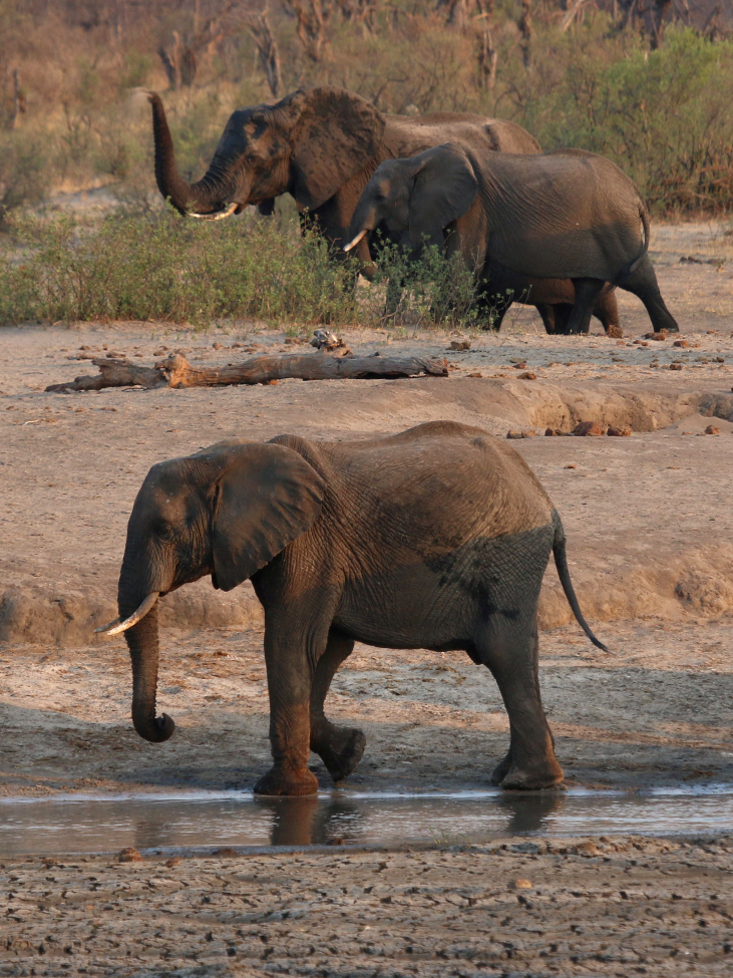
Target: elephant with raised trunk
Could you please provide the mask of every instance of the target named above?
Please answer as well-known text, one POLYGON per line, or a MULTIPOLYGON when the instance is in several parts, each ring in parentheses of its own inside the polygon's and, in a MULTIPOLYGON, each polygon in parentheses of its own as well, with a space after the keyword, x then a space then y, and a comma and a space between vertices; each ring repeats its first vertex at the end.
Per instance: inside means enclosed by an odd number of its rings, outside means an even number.
MULTIPOLYGON (((152 105, 156 180, 161 193, 182 213, 214 220, 238 213, 250 203, 269 213, 275 197, 290 192, 300 212, 307 211, 321 231, 339 250, 344 246, 352 215, 364 186, 380 162, 394 157, 409 156, 448 140, 479 153, 495 150, 514 153, 539 153, 542 149, 530 134, 513 122, 465 113, 438 113, 422 116, 383 115, 371 102, 347 90, 331 87, 320 87, 292 92, 277 102, 238 110, 230 116, 205 176, 191 185, 178 174, 173 143, 161 97, 153 92, 149 96, 152 105)), ((366 266, 370 259, 366 243, 357 253, 366 266)))
MULTIPOLYGON (((272 213, 275 197, 289 192, 293 196, 301 214, 306 212, 341 255, 359 197, 379 162, 398 157, 408 157, 449 140, 479 156, 494 151, 524 154, 541 153, 541 146, 527 131, 511 121, 464 113, 435 113, 422 116, 386 115, 357 94, 331 86, 293 92, 272 105, 266 104, 234 111, 227 123, 206 174, 194 184, 187 183, 179 174, 170 130, 160 96, 151 92, 157 185, 161 192, 182 214, 217 220, 241 212, 248 204, 256 205, 262 213, 272 213)), ((596 313, 605 325, 619 322, 614 296, 598 299, 596 313)), ((355 248, 363 274, 370 278, 374 275, 367 241, 362 241, 355 248)), ((551 296, 548 303, 536 303, 548 329, 555 323, 551 296)), ((568 310, 559 307, 573 294, 569 282, 558 299, 557 318, 564 322, 568 310)))
POLYGON ((118 590, 119 619, 99 632, 125 633, 132 660, 134 726, 143 738, 158 743, 171 737, 175 725, 167 715, 155 716, 158 661, 158 597, 209 574, 214 587, 228 592, 249 578, 265 612, 265 652, 270 702, 270 735, 274 764, 254 788, 265 796, 314 794, 319 785, 308 767, 309 751, 319 754, 336 782, 353 772, 362 755, 366 739, 359 729, 336 726, 325 716, 324 701, 336 670, 352 651, 355 641, 394 649, 465 650, 474 662, 489 667, 499 685, 510 719, 510 747, 492 777, 505 788, 550 788, 563 780, 541 703, 538 675, 537 605, 544 571, 552 551, 565 594, 580 624, 592 642, 603 649, 582 617, 568 572, 562 523, 546 493, 516 450, 481 430, 451 422, 429 422, 395 436, 352 442, 310 442, 295 436, 280 436, 266 443, 227 440, 190 456, 155 464, 145 479, 132 508, 118 590))
POLYGON ((502 288, 496 284, 511 281, 520 288, 552 289, 563 279, 572 283, 574 304, 563 330, 569 333, 587 332, 593 307, 608 284, 630 291, 643 301, 655 331, 679 331, 663 300, 648 252, 649 218, 646 206, 633 182, 609 160, 591 153, 561 152, 536 155, 515 155, 493 152, 478 154, 448 142, 411 157, 382 162, 364 189, 351 221, 349 249, 381 227, 412 254, 428 243, 444 247, 448 255, 459 253, 477 276, 488 305, 502 288))

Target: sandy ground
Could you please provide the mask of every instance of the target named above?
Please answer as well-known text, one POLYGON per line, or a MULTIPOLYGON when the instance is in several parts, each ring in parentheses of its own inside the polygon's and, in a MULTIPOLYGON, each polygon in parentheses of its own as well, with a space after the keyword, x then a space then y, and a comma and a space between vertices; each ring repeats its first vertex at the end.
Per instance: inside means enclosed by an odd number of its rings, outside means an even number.
MULTIPOLYGON (((573 574, 582 604, 611 654, 592 649, 570 617, 550 567, 541 605, 541 679, 545 703, 569 785, 629 787, 733 781, 733 616, 733 518, 729 492, 733 421, 733 240, 720 225, 657 226, 652 246, 662 290, 689 346, 636 342, 650 327, 638 300, 620 293, 625 339, 546 337, 533 310, 516 307, 499 336, 475 335, 468 353, 445 350, 453 336, 440 332, 344 330, 353 352, 440 353, 452 366, 449 377, 394 381, 298 382, 251 388, 46 394, 43 387, 96 370, 82 358, 108 350, 150 362, 175 349, 197 363, 231 362, 247 351, 286 349, 285 333, 249 323, 203 333, 139 323, 3 329, 0 340, 0 790, 6 796, 57 792, 247 787, 268 766, 267 704, 260 613, 248 585, 224 597, 202 582, 164 600, 159 705, 178 722, 175 738, 161 746, 137 739, 129 721, 129 668, 124 641, 94 642, 91 629, 114 615, 115 584, 131 502, 150 464, 233 435, 264 439, 287 430, 313 438, 358 438, 444 417, 479 425, 496 434, 537 433, 513 443, 539 475, 564 519, 573 574), (631 438, 542 438, 546 425, 568 431, 579 419, 632 425, 631 438)), ((7 864, 0 888, 13 942, 0 927, 0 974, 197 975, 267 973, 338 975, 721 974, 730 966, 730 851, 725 845, 596 842, 601 855, 489 848, 389 854, 268 856, 121 865, 97 858, 46 868, 38 861, 7 864), (526 876, 534 884, 525 897, 508 884, 526 876)), ((491 767, 506 749, 508 724, 492 679, 462 655, 358 648, 333 682, 330 715, 363 726, 369 742, 364 760, 348 784, 359 789, 485 787, 491 767)), ((323 788, 329 778, 313 758, 323 788)))
POLYGON ((6 862, 0 873, 5 896, 4 935, 0 937, 0 975, 86 975, 194 978, 213 976, 297 975, 324 978, 447 978, 546 978, 550 976, 729 976, 733 951, 731 837, 682 843, 634 839, 567 840, 548 844, 517 839, 490 846, 389 852, 305 852, 239 856, 223 852, 206 859, 153 858, 127 864, 101 857, 6 862))

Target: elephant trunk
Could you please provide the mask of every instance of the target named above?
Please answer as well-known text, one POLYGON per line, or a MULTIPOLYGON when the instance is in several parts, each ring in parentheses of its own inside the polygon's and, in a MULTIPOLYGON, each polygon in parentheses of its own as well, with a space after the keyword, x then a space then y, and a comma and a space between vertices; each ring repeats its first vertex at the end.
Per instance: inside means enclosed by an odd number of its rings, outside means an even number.
POLYGON ((144 562, 136 558, 140 551, 139 543, 136 539, 130 540, 128 530, 128 539, 118 586, 118 607, 121 621, 133 619, 133 624, 125 629, 125 635, 131 658, 133 683, 132 720, 137 733, 146 740, 157 743, 170 739, 176 726, 168 715, 156 716, 156 700, 159 651, 157 595, 169 589, 172 574, 169 568, 162 566, 152 569, 144 562))
POLYGON ((175 729, 174 721, 166 714, 156 718, 156 699, 159 650, 158 627, 158 610, 156 605, 144 618, 125 633, 132 663, 133 685, 132 718, 135 729, 142 738, 154 743, 164 742, 171 737, 175 729))
POLYGON ((355 247, 368 233, 376 228, 378 223, 376 212, 373 206, 360 200, 355 210, 351 220, 348 235, 349 242, 344 248, 345 251, 349 251, 355 247))
POLYGON ((227 172, 226 162, 215 157, 206 175, 197 183, 189 184, 181 177, 177 166, 173 141, 162 100, 157 93, 148 93, 152 109, 153 129, 155 152, 155 172, 157 185, 164 198, 168 199, 180 213, 216 219, 227 216, 240 208, 238 203, 231 203, 227 199, 232 189, 230 176, 227 172))

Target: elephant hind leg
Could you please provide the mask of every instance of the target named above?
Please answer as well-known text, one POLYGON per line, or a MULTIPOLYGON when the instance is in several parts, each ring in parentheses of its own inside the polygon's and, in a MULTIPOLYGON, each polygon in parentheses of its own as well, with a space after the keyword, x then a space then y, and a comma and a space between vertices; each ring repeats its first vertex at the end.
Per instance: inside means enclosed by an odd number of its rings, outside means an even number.
POLYGON ((572 280, 575 290, 575 300, 572 311, 566 325, 564 332, 570 334, 589 333, 590 319, 599 294, 605 284, 602 280, 586 278, 577 278, 572 280))
POLYGON ((649 257, 646 253, 639 262, 635 269, 618 282, 619 286, 637 296, 643 303, 649 315, 654 331, 680 332, 677 323, 669 311, 661 295, 653 265, 649 257))
POLYGON ((324 702, 334 675, 341 664, 352 652, 355 641, 332 628, 329 632, 326 648, 317 663, 311 689, 310 712, 310 749, 321 757, 334 781, 341 781, 354 771, 362 757, 366 744, 365 734, 360 729, 337 726, 327 719, 324 712, 324 702))
POLYGON ((593 314, 601 323, 606 333, 608 333, 610 327, 620 328, 620 323, 618 305, 615 290, 611 289, 602 290, 595 303, 593 310, 593 314))
POLYGON ((538 675, 538 638, 535 608, 530 616, 513 619, 499 612, 491 614, 483 624, 475 645, 481 659, 494 675, 500 690, 510 720, 510 747, 506 756, 493 773, 491 782, 501 784, 502 788, 531 790, 555 787, 563 781, 563 772, 555 756, 553 739, 542 707, 538 675))

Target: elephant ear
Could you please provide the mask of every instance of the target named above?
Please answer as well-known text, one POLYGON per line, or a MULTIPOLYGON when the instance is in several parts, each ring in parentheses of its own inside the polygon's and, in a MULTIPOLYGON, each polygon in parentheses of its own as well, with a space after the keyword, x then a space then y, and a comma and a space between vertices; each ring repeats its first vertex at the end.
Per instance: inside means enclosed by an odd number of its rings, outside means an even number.
POLYGON ((447 143, 424 152, 413 158, 413 165, 410 175, 416 180, 410 197, 409 220, 409 239, 414 247, 424 243, 443 244, 443 229, 468 211, 476 197, 478 185, 471 163, 464 153, 452 144, 447 143))
POLYGON ((215 587, 224 591, 230 591, 267 564, 289 544, 307 530, 320 515, 325 484, 320 475, 295 451, 280 445, 252 443, 225 443, 214 447, 206 453, 209 462, 216 461, 219 472, 211 535, 213 566, 212 579, 215 587))
POLYGON ((385 118, 374 105, 356 94, 338 88, 320 87, 298 93, 292 105, 293 110, 301 109, 291 132, 293 151, 294 184, 292 192, 300 208, 316 209, 336 193, 343 184, 365 167, 379 151, 385 127, 385 118))

